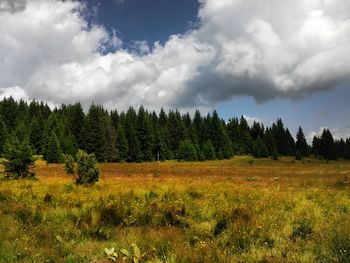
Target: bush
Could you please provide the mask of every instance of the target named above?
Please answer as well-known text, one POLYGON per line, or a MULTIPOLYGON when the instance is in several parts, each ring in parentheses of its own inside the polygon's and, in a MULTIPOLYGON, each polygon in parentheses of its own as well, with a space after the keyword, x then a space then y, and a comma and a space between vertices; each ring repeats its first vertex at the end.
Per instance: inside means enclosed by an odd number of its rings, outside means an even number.
POLYGON ((65 155, 65 170, 69 173, 71 173, 75 175, 76 183, 79 184, 93 184, 98 181, 99 177, 99 170, 97 166, 97 161, 94 154, 89 154, 82 150, 79 150, 76 154, 76 159, 75 157, 76 162, 74 162, 74 158, 70 155, 65 155))
POLYGON ((68 174, 74 174, 75 168, 75 161, 72 155, 68 155, 64 154, 63 156, 65 164, 64 168, 65 170, 68 174))
POLYGON ((3 162, 5 169, 5 176, 8 178, 17 178, 15 179, 34 177, 34 173, 29 171, 29 166, 34 163, 33 155, 33 151, 30 145, 28 140, 26 139, 21 142, 17 137, 13 136, 5 143, 4 150, 4 156, 5 160, 3 162))

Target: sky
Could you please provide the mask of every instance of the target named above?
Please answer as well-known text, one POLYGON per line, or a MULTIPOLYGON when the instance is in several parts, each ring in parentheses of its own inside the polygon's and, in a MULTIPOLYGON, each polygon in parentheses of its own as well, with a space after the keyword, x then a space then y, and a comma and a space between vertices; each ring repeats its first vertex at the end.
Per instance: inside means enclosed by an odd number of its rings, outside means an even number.
POLYGON ((327 126, 336 138, 350 136, 350 0, 175 0, 105 0, 67 1, 51 0, 0 0, 0 97, 11 96, 28 100, 35 99, 47 101, 51 106, 80 101, 86 109, 92 102, 121 110, 142 105, 151 110, 176 108, 185 111, 193 112, 198 109, 205 113, 215 109, 225 118, 244 115, 251 122, 257 120, 269 125, 280 117, 294 134, 300 124, 309 140, 327 126))

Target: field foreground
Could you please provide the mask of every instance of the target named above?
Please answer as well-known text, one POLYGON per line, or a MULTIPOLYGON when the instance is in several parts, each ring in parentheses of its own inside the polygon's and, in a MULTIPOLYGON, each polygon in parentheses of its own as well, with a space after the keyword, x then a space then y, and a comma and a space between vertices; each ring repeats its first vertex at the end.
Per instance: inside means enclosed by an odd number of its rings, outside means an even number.
POLYGON ((93 186, 76 186, 60 165, 48 165, 39 161, 36 166, 37 180, 11 181, 0 181, 0 262, 114 262, 148 262, 350 262, 350 172, 350 162, 340 161, 328 162, 311 159, 302 162, 284 158, 279 161, 253 159, 249 157, 237 157, 231 160, 196 163, 179 163, 175 162, 136 164, 101 164, 101 177, 99 183, 93 186), (104 248, 116 250, 109 260, 104 248))

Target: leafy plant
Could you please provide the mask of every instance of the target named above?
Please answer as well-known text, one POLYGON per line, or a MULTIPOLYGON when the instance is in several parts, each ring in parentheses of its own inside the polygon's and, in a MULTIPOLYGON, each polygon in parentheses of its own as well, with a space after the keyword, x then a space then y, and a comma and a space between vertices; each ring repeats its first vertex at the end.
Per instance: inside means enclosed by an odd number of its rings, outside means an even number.
POLYGON ((114 247, 113 247, 109 249, 107 248, 104 249, 104 250, 109 260, 114 261, 112 262, 116 262, 118 257, 118 256, 117 252, 116 252, 114 247))
POLYGON ((120 252, 125 256, 124 259, 124 260, 128 260, 134 263, 139 263, 141 261, 142 257, 141 252, 139 248, 135 243, 131 243, 131 248, 130 246, 129 250, 125 249, 121 249, 120 252))
MULTIPOLYGON (((126 248, 120 249, 121 256, 123 257, 123 262, 128 262, 137 263, 141 262, 143 255, 142 255, 140 250, 136 243, 131 243, 130 247, 131 248, 127 249, 126 248)), ((118 258, 118 255, 114 247, 113 247, 109 249, 107 248, 104 250, 109 260, 116 262, 118 258)))

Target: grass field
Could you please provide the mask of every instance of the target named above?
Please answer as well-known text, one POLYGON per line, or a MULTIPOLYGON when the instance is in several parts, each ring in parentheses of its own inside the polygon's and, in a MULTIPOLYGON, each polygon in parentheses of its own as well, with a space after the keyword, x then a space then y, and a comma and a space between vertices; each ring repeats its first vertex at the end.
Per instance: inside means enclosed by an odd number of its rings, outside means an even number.
POLYGON ((114 248, 117 253, 116 262, 350 262, 350 175, 350 162, 341 161, 329 162, 310 159, 300 162, 287 157, 276 161, 264 159, 256 160, 249 157, 237 157, 231 160, 196 163, 180 163, 176 162, 133 164, 100 164, 101 173, 100 182, 93 186, 76 186, 60 165, 47 165, 39 160, 36 166, 37 180, 9 181, 0 181, 0 262, 110 262, 104 248, 114 248))

